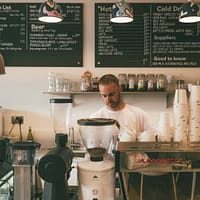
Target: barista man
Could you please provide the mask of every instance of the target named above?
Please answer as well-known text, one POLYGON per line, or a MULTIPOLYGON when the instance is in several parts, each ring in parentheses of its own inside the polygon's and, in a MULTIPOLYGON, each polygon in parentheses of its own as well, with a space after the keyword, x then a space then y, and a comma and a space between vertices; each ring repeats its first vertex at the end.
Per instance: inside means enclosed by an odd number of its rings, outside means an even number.
POLYGON ((99 81, 99 91, 105 104, 105 106, 101 108, 93 114, 92 115, 91 117, 106 118, 111 118, 117 120, 119 123, 122 131, 120 131, 119 136, 119 140, 124 141, 135 141, 135 137, 140 133, 145 131, 152 132, 150 133, 155 132, 155 130, 150 119, 144 111, 138 107, 127 104, 122 100, 121 93, 122 90, 117 77, 111 74, 107 74, 103 76, 102 76, 99 81))
MULTIPOLYGON (((118 121, 120 126, 120 129, 118 137, 120 141, 135 141, 135 137, 140 135, 142 132, 146 131, 150 133, 155 132, 154 127, 150 119, 144 111, 138 107, 127 104, 124 102, 121 96, 121 92, 122 90, 117 77, 111 74, 105 74, 100 78, 99 83, 99 91, 105 104, 105 106, 101 108, 91 115, 91 117, 104 118, 110 118, 114 119, 118 121)), ((130 184, 135 185, 131 188, 135 188, 134 199, 137 199, 139 191, 140 175, 134 173, 134 176, 132 173, 130 184)), ((163 194, 160 199, 165 200, 172 199, 161 189, 163 194)), ((147 194, 147 199, 150 200, 159 199, 159 195, 158 197, 152 198, 147 194)), ((152 188, 154 194, 155 196, 155 188, 152 188)), ((161 179, 162 184, 164 179, 161 179)), ((144 198, 146 195, 143 194, 144 198)), ((145 179, 146 182, 146 176, 145 179)))

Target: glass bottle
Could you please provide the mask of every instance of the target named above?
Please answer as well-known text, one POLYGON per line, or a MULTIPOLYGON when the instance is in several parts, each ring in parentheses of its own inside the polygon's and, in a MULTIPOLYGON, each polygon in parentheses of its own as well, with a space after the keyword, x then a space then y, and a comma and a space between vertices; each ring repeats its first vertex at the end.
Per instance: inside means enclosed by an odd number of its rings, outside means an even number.
POLYGON ((155 75, 153 74, 147 74, 146 77, 146 81, 147 91, 151 91, 150 92, 155 90, 155 75))
POLYGON ((30 125, 28 129, 27 142, 33 142, 33 138, 32 129, 30 125))
POLYGON ((157 91, 161 91, 161 92, 165 91, 166 87, 166 76, 163 74, 157 74, 156 77, 156 89, 157 91))
POLYGON ((123 73, 118 75, 119 83, 121 85, 122 89, 122 91, 127 91, 127 84, 128 86, 127 79, 127 75, 123 73))
POLYGON ((178 80, 176 81, 177 83, 177 89, 184 89, 185 88, 184 83, 185 85, 185 81, 183 80, 178 80))

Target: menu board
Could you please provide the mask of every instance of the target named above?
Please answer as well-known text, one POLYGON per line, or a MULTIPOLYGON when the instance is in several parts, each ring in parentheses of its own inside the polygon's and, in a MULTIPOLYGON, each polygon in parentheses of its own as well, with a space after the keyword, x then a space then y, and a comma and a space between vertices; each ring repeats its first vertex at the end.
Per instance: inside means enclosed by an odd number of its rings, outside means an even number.
POLYGON ((82 56, 83 48, 83 5, 78 3, 59 3, 64 18, 62 22, 56 23, 46 23, 38 21, 40 3, 0 3, 0 51, 4 57, 6 66, 49 66, 78 67, 82 66, 83 60, 82 56))
POLYGON ((110 18, 112 3, 95 3, 95 10, 95 66, 98 67, 200 67, 200 23, 194 23, 186 24, 178 22, 179 10, 182 4, 178 3, 132 3, 134 11, 134 19, 131 23, 121 24, 110 22, 110 18))

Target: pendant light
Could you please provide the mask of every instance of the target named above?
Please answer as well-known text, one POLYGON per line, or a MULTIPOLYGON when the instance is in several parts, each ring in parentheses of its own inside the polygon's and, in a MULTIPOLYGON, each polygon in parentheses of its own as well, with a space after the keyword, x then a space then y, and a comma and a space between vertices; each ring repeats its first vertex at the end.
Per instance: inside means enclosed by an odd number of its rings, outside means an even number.
POLYGON ((6 74, 5 73, 5 68, 4 63, 4 59, 2 54, 0 54, 0 75, 6 74))
POLYGON ((121 1, 112 5, 112 12, 110 21, 116 23, 128 23, 133 21, 133 9, 131 5, 127 3, 123 0, 121 0, 121 1))
POLYGON ((179 21, 179 22, 186 23, 190 23, 199 22, 200 20, 200 3, 196 2, 198 1, 192 0, 188 0, 188 2, 187 2, 181 6, 180 10, 179 21))
POLYGON ((50 23, 57 23, 62 21, 63 20, 62 13, 60 6, 57 4, 52 0, 48 0, 44 3, 42 3, 39 9, 39 21, 50 23))

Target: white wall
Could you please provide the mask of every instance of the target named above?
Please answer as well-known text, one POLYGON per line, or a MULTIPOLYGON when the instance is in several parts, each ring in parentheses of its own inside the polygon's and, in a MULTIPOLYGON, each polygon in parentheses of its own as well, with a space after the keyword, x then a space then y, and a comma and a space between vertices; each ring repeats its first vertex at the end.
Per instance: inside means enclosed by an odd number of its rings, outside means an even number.
MULTIPOLYGON (((73 80, 80 80, 81 75, 84 71, 89 70, 96 76, 100 76, 105 73, 110 73, 117 74, 122 72, 127 73, 161 73, 174 75, 177 79, 179 78, 184 79, 188 82, 195 82, 196 80, 200 80, 200 68, 160 68, 95 68, 94 63, 94 3, 109 2, 104 0, 100 1, 89 0, 81 1, 74 0, 73 2, 84 3, 84 47, 83 52, 84 58, 83 67, 78 68, 66 67, 59 68, 55 66, 56 67, 6 67, 6 75, 0 76, 0 104, 4 109, 4 136, 8 133, 11 127, 11 115, 23 115, 25 119, 22 129, 25 138, 27 134, 28 126, 32 126, 35 139, 42 144, 43 147, 51 147, 54 143, 54 135, 50 119, 50 107, 49 100, 50 96, 43 93, 47 91, 47 79, 49 71, 56 72, 60 72, 68 74, 73 80)), ((165 97, 161 96, 158 98, 154 95, 150 97, 146 95, 142 96, 135 95, 125 96, 125 101, 132 104, 139 106, 144 109, 152 118, 155 124, 157 123, 161 111, 166 110, 165 97)), ((81 117, 86 117, 103 105, 99 95, 87 95, 83 96, 77 95, 74 96, 73 121, 76 127, 76 120, 81 117)), ((16 135, 20 134, 17 125, 13 131, 16 135)), ((20 1, 9 1, 8 2, 18 2, 20 1)), ((69 1, 59 1, 62 2, 71 2, 69 1)), ((141 3, 146 1, 137 1, 141 3)), ((108 1, 112 3, 116 1, 108 1)), ((180 3, 184 1, 176 1, 180 3)), ((174 2, 173 0, 167 2, 174 2)), ((38 0, 37 2, 43 2, 38 0)))

